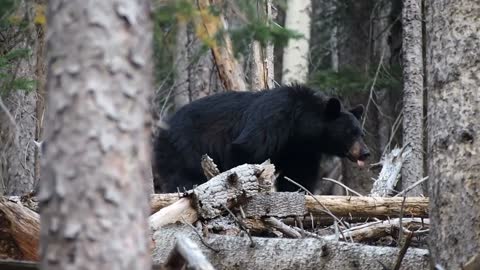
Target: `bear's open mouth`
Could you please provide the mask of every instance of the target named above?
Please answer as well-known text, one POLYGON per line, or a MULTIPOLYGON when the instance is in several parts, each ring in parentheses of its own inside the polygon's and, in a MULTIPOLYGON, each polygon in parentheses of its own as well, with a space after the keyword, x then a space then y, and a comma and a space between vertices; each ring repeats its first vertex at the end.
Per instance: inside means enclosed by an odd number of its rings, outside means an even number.
POLYGON ((351 162, 357 163, 358 166, 361 167, 365 166, 365 161, 367 157, 365 156, 359 156, 358 158, 351 154, 352 153, 347 153, 346 156, 351 162))

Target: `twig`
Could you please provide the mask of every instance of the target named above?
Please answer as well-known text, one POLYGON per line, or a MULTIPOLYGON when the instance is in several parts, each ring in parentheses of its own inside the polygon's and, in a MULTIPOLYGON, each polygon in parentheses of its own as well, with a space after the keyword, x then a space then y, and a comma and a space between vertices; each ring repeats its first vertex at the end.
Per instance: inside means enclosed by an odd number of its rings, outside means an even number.
POLYGON ((3 102, 1 96, 0 98, 0 108, 4 111, 6 115, 13 127, 14 131, 14 141, 15 143, 19 140, 17 139, 18 133, 18 128, 14 118, 6 106, 3 102))
POLYGON ((409 233, 402 247, 398 256, 394 267, 393 270, 399 270, 402 262, 407 250, 410 245, 412 237, 413 237, 413 233, 409 233))
POLYGON ((397 197, 402 196, 407 193, 414 188, 419 185, 426 181, 429 177, 427 176, 419 180, 408 187, 402 191, 392 197, 397 197))
POLYGON ((228 212, 243 231, 248 235, 250 242, 251 242, 250 247, 255 247, 255 243, 244 223, 239 220, 230 209, 229 209, 224 205, 222 205, 224 209, 228 212))
POLYGON ((362 125, 362 129, 363 129, 367 118, 366 115, 367 115, 370 103, 370 102, 373 98, 373 91, 375 87, 376 83, 379 73, 380 69, 382 65, 385 52, 385 48, 383 48, 381 56, 376 70, 374 78, 372 84, 370 88, 369 98, 365 109, 365 117, 363 118, 362 125))
POLYGON ((197 235, 204 246, 211 250, 215 252, 220 252, 220 250, 218 250, 212 247, 208 244, 206 242, 202 235, 197 231, 195 227, 184 219, 183 216, 181 218, 184 224, 187 224, 197 235))
MULTIPOLYGON (((347 228, 347 226, 337 217, 322 203, 316 198, 315 197, 313 193, 312 193, 307 189, 298 183, 288 177, 284 176, 285 179, 295 185, 299 187, 303 190, 309 195, 321 206, 326 210, 319 210, 321 211, 332 217, 335 220, 347 228)), ((342 235, 343 237, 343 234, 342 235)))
POLYGON ((300 238, 303 236, 293 228, 285 224, 281 221, 276 218, 272 217, 270 217, 265 219, 265 222, 276 229, 288 236, 292 238, 300 238))
POLYGON ((329 178, 322 178, 322 180, 324 180, 332 182, 341 186, 347 190, 351 192, 360 197, 363 197, 363 195, 362 195, 356 191, 352 189, 340 182, 336 180, 329 178))
MULTIPOLYGON (((402 221, 404 213, 404 207, 406 199, 405 195, 403 198, 402 205, 400 211, 399 220, 399 224, 401 225, 403 224, 402 221)), ((399 231, 399 235, 398 240, 401 241, 403 236, 403 229, 402 229, 400 230, 399 231)))
POLYGON ((207 259, 200 249, 197 244, 187 237, 183 236, 176 236, 176 243, 174 248, 169 255, 165 264, 165 269, 182 269, 185 267, 186 269, 207 270, 214 270, 214 267, 212 265, 207 259))

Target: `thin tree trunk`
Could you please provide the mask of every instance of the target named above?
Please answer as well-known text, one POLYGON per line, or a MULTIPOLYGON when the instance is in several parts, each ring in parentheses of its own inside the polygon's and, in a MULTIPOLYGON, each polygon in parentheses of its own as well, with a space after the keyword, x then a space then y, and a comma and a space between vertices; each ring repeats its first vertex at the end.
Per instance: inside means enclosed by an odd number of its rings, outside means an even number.
MULTIPOLYGON (((221 45, 214 43, 211 49, 212 53, 220 79, 225 89, 233 91, 246 91, 246 88, 244 72, 242 67, 234 56, 232 42, 228 34, 225 33, 221 35, 223 45, 221 45)), ((207 10, 212 7, 209 0, 198 0, 198 6, 201 12, 202 22, 206 33, 210 39, 215 39, 220 30, 226 30, 226 20, 222 14, 218 15, 218 20, 212 20, 211 15, 207 10)), ((212 1, 214 5, 216 1, 212 1)))
MULTIPOLYGON (((250 72, 251 88, 254 90, 269 89, 274 87, 273 80, 274 73, 273 62, 273 44, 269 43, 266 47, 262 47, 259 41, 254 41, 251 46, 251 55, 250 72)), ((272 0, 264 0, 260 2, 264 5, 258 4, 256 5, 257 9, 257 13, 260 17, 265 19, 267 24, 271 18, 272 20, 272 0)))
POLYGON ((454 1, 436 0, 427 2, 426 30, 427 36, 427 69, 428 101, 428 165, 430 180, 431 236, 430 249, 433 262, 440 265, 445 269, 468 269, 461 267, 480 252, 480 191, 479 187, 480 165, 480 141, 478 135, 480 128, 479 114, 480 102, 480 64, 480 2, 473 0, 460 0, 454 1))
MULTIPOLYGON (((37 23, 35 28, 37 45, 36 56, 35 73, 37 81, 36 110, 36 126, 35 139, 36 143, 35 154, 35 182, 34 187, 36 189, 41 177, 41 172, 40 170, 41 166, 40 162, 41 158, 41 145, 43 138, 43 129, 44 125, 43 123, 45 110, 46 88, 46 72, 45 49, 45 32, 46 30, 44 22, 37 23)), ((36 7, 37 16, 45 16, 46 4, 46 0, 38 0, 36 7)))
POLYGON ((285 22, 285 27, 289 29, 294 30, 303 35, 304 37, 300 39, 289 39, 287 47, 284 50, 283 60, 282 83, 285 84, 294 82, 305 83, 307 80, 309 67, 308 62, 310 33, 311 11, 311 0, 287 0, 287 8, 285 22))
MULTIPOLYGON (((423 167, 423 90, 423 67, 422 44, 422 7, 421 0, 404 0, 403 5, 402 19, 403 27, 403 80, 404 84, 403 101, 403 145, 409 144, 412 148, 412 152, 410 156, 406 161, 402 169, 402 186, 407 187, 419 180, 424 176, 423 167)), ((409 192, 409 195, 416 196, 422 194, 422 188, 419 186, 409 192)))
MULTIPOLYGON (((4 96, 0 96, 0 192, 4 194, 13 195, 19 195, 32 191, 35 185, 35 151, 36 147, 34 143, 36 126, 36 93, 33 91, 25 91, 28 89, 11 89, 7 82, 8 93, 4 96)), ((22 39, 13 49, 29 49, 29 56, 14 63, 10 72, 14 75, 16 79, 21 78, 35 79, 35 69, 37 40, 36 39, 33 22, 34 7, 32 1, 19 1, 17 10, 15 15, 18 16, 28 23, 28 26, 18 32, 22 39)))
POLYGON ((45 154, 42 164, 43 174, 39 194, 41 206, 40 256, 42 269, 150 269, 151 263, 147 228, 148 206, 147 183, 150 160, 148 105, 147 95, 152 86, 151 62, 152 52, 152 31, 148 1, 111 0, 99 1, 69 1, 51 0, 48 9, 48 72, 47 87, 49 95, 45 131, 45 154))
POLYGON ((189 67, 188 60, 189 53, 188 30, 188 26, 186 21, 179 20, 177 24, 176 37, 175 68, 176 73, 175 76, 175 84, 173 92, 174 96, 174 102, 175 110, 177 110, 190 102, 189 83, 190 85, 189 76, 189 67))

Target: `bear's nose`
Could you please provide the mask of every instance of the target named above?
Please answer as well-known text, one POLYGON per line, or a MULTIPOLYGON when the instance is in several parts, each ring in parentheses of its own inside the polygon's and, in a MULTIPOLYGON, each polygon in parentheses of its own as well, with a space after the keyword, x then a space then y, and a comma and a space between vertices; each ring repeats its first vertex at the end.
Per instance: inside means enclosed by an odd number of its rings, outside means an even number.
POLYGON ((366 160, 370 155, 370 154, 369 150, 363 150, 360 154, 360 155, 358 159, 362 161, 366 160))

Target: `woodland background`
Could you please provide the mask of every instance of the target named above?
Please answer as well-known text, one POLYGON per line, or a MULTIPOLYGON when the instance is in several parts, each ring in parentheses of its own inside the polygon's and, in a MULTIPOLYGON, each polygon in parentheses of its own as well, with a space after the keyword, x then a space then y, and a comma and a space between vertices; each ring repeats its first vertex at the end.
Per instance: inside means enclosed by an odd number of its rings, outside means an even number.
MULTIPOLYGON (((447 1, 379 0, 352 1, 348 0, 294 1, 198 1, 150 1, 128 4, 118 1, 113 16, 99 3, 99 25, 119 16, 127 21, 146 10, 151 12, 153 24, 138 18, 143 31, 135 32, 131 37, 151 42, 153 48, 132 39, 131 50, 140 56, 132 61, 141 68, 132 68, 132 81, 113 78, 110 83, 128 96, 148 97, 149 104, 139 101, 144 106, 131 116, 117 107, 125 101, 110 91, 98 96, 98 101, 110 109, 109 113, 131 125, 130 136, 135 139, 135 131, 149 138, 136 123, 150 122, 139 115, 147 109, 152 118, 150 131, 154 133, 168 115, 189 102, 212 93, 235 90, 259 90, 296 81, 332 95, 339 95, 346 105, 365 104, 367 109, 364 121, 366 141, 372 153, 370 161, 376 164, 395 147, 411 147, 411 152, 402 169, 402 180, 396 188, 397 192, 428 176, 428 180, 410 191, 409 196, 429 196, 431 227, 430 253, 446 269, 459 269, 479 253, 480 195, 478 185, 480 170, 478 130, 480 101, 480 4, 473 0, 447 1), (128 86, 133 81, 146 92, 128 93, 128 86), (152 40, 145 36, 153 30, 152 40), (115 105, 108 106, 110 97, 115 105), (223 70, 232 70, 229 76, 223 70), (138 70, 146 71, 136 76, 138 70)), ((4 0, 0 6, 0 193, 4 195, 25 195, 43 186, 44 190, 58 188, 43 197, 47 205, 52 202, 51 197, 63 193, 52 162, 56 161, 67 169, 77 159, 73 152, 87 159, 97 159, 97 153, 87 140, 63 137, 62 125, 79 125, 72 132, 89 130, 89 124, 102 125, 92 112, 90 121, 73 123, 78 118, 61 115, 69 106, 80 112, 74 101, 76 90, 100 85, 83 85, 77 78, 96 78, 97 74, 82 73, 72 59, 90 58, 91 54, 71 44, 82 41, 73 34, 86 32, 87 40, 111 44, 86 24, 69 24, 69 20, 83 22, 80 15, 71 10, 71 17, 62 13, 63 3, 59 1, 46 1, 24 1, 4 0), (59 133, 68 145, 57 144, 61 151, 48 150, 43 160, 42 144, 50 144, 43 139, 59 133), (57 102, 50 109, 46 104, 47 97, 57 102), (48 20, 57 11, 61 20, 48 20), (60 80, 59 74, 69 74, 69 79, 60 80), (71 160, 61 155, 62 151, 71 154, 71 160)), ((319 186, 313 193, 345 195, 344 189, 322 178, 335 178, 361 194, 368 194, 382 167, 375 164, 367 169, 361 169, 349 161, 332 158, 322 162, 323 174, 319 176, 319 186)), ((149 182, 147 144, 130 141, 136 146, 138 170, 130 173, 149 182)), ((124 208, 146 207, 146 202, 135 202, 139 193, 125 198, 124 208)), ((94 10, 97 6, 91 2, 70 4, 79 9, 94 10)), ((65 177, 87 177, 76 170, 64 170, 65 177)), ((55 215, 55 208, 45 208, 45 219, 55 215)), ((129 68, 127 64, 113 67, 114 71, 129 68)), ((115 38, 115 29, 108 29, 107 33, 115 38)), ((101 145, 109 149, 123 146, 101 145)), ((104 177, 92 175, 92 180, 104 177)), ((123 51, 112 50, 112 55, 123 51)))

